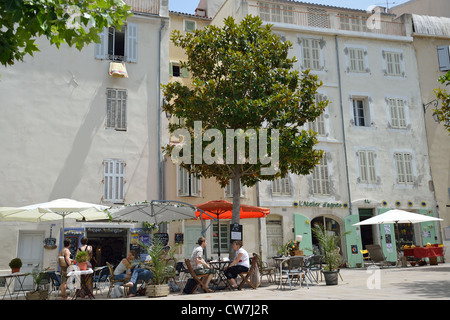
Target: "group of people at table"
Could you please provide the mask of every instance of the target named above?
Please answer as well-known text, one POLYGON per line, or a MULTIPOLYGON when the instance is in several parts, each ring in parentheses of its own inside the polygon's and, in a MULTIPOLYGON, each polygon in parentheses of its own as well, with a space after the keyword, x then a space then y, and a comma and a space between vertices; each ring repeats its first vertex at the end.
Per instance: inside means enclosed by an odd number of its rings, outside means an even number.
MULTIPOLYGON (((135 250, 130 250, 126 258, 122 259, 114 270, 114 279, 127 281, 123 286, 131 288, 129 297, 136 297, 137 288, 137 284, 139 280, 147 281, 154 277, 150 269, 135 267, 135 250)), ((250 267, 250 258, 248 253, 243 247, 242 241, 233 241, 233 248, 236 252, 236 257, 231 263, 224 267, 223 273, 228 280, 230 288, 237 289, 237 284, 235 280, 240 273, 248 271, 250 267)), ((204 284, 208 287, 211 280, 216 272, 216 269, 206 262, 203 257, 203 251, 207 244, 206 238, 200 237, 197 242, 197 246, 193 250, 190 261, 195 273, 198 274, 209 274, 204 279, 204 284)), ((68 276, 68 267, 74 263, 70 256, 70 249, 71 243, 69 239, 64 239, 64 246, 59 255, 59 259, 63 259, 65 263, 60 264, 61 284, 60 288, 63 301, 70 298, 66 296, 68 276)), ((87 251, 91 259, 93 252, 92 246, 88 246, 88 240, 85 236, 80 241, 81 245, 76 251, 87 251)), ((87 283, 90 292, 82 292, 80 296, 92 295, 92 278, 87 283)), ((92 268, 92 264, 88 261, 88 268, 92 268)))

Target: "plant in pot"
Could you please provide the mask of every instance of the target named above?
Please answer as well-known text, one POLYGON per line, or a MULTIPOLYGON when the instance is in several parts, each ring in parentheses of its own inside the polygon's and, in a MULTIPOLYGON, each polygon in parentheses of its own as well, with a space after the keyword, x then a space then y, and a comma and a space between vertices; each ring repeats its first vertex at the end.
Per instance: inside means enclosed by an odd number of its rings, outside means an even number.
POLYGON ((87 251, 80 251, 76 254, 75 259, 81 271, 82 270, 86 270, 87 268, 87 263, 90 259, 89 260, 89 255, 87 251))
POLYGON ((33 278, 33 290, 29 292, 26 293, 26 299, 29 300, 47 300, 48 298, 48 290, 41 290, 44 288, 40 287, 45 284, 49 284, 50 280, 49 274, 45 272, 50 268, 42 269, 37 264, 32 270, 31 275, 33 278))
POLYGON ((329 285, 337 285, 338 281, 339 269, 341 264, 342 258, 340 254, 339 241, 339 237, 333 232, 328 231, 321 225, 315 225, 313 229, 314 234, 319 242, 320 248, 322 252, 324 257, 323 272, 326 284, 329 285))
POLYGON ((166 259, 167 252, 166 248, 160 240, 156 238, 152 238, 152 244, 148 246, 142 243, 140 245, 146 250, 149 255, 151 259, 151 265, 150 269, 153 273, 152 284, 146 286, 146 295, 150 297, 154 297, 167 296, 170 292, 170 288, 168 284, 168 277, 169 273, 168 268, 168 259, 166 259))
POLYGON ((9 265, 12 271, 12 273, 16 273, 19 272, 21 267, 22 267, 22 263, 21 259, 17 257, 17 258, 12 259, 9 263, 9 265))

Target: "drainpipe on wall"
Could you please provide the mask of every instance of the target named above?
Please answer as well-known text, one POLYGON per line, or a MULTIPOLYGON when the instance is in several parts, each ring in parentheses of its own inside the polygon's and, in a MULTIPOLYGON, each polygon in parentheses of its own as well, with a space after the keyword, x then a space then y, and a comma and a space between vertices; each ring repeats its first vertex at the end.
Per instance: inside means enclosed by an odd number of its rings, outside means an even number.
POLYGON ((346 174, 347 185, 349 206, 349 213, 352 214, 352 205, 350 187, 348 169, 347 149, 346 146, 346 139, 344 123, 344 113, 343 109, 342 90, 341 76, 340 67, 340 60, 338 44, 338 35, 335 35, 336 56, 337 58, 338 80, 339 94, 340 108, 341 112, 342 130, 343 138, 344 154, 346 174))
POLYGON ((158 78, 158 107, 157 111, 158 127, 157 129, 158 133, 157 145, 158 151, 157 149, 158 165, 158 195, 159 199, 164 199, 163 190, 163 185, 162 172, 161 137, 161 103, 162 105, 161 98, 161 90, 160 86, 161 80, 161 52, 162 44, 161 46, 162 38, 162 30, 165 26, 165 22, 166 21, 162 20, 161 25, 159 29, 159 42, 158 59, 159 63, 158 78))

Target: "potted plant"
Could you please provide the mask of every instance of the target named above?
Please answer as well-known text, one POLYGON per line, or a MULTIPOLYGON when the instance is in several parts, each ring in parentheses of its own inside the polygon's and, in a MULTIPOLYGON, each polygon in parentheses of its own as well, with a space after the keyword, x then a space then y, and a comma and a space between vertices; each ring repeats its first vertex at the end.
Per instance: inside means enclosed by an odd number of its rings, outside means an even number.
POLYGON ((79 251, 76 255, 75 259, 81 271, 82 270, 86 270, 87 268, 87 263, 89 260, 89 255, 87 251, 79 251))
POLYGON ((12 271, 12 273, 16 273, 19 272, 21 267, 22 267, 22 263, 21 259, 17 257, 17 258, 12 259, 9 263, 9 265, 12 271))
POLYGON ((41 285, 48 284, 50 279, 47 273, 45 272, 49 269, 48 268, 44 269, 41 269, 38 264, 37 266, 33 268, 31 274, 33 278, 33 289, 35 290, 26 293, 26 299, 29 300, 47 300, 48 298, 48 290, 41 290, 41 285), (46 281, 46 283, 43 282, 46 281))
POLYGON ((166 259, 167 251, 165 247, 159 239, 153 237, 151 246, 147 246, 141 242, 141 244, 146 250, 149 255, 151 259, 151 266, 150 268, 154 276, 152 279, 152 284, 146 286, 146 295, 149 297, 156 297, 167 296, 170 292, 170 288, 168 284, 168 277, 169 273, 168 268, 168 259, 166 259))
POLYGON ((332 232, 327 231, 324 227, 320 225, 316 225, 313 229, 314 234, 319 242, 324 258, 324 268, 323 272, 326 284, 329 285, 338 285, 338 277, 339 269, 341 264, 342 258, 340 254, 339 241, 339 237, 332 232))

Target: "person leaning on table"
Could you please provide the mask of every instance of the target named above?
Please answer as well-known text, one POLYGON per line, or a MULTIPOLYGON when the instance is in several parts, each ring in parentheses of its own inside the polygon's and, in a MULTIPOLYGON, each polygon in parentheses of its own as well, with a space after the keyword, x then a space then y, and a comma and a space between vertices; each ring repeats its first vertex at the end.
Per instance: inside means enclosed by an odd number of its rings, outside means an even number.
POLYGON ((207 245, 206 238, 200 237, 197 242, 197 246, 194 249, 191 256, 191 262, 194 272, 198 275, 208 274, 204 281, 204 285, 205 284, 207 288, 214 274, 215 270, 203 259, 203 251, 207 245))
POLYGON ((236 252, 236 257, 233 261, 229 266, 225 268, 225 275, 228 280, 230 285, 233 289, 237 289, 236 278, 240 273, 248 271, 250 267, 249 256, 247 251, 242 247, 243 245, 242 241, 237 241, 237 240, 233 242, 233 248, 236 252))
POLYGON ((68 239, 64 239, 64 247, 59 254, 59 259, 63 259, 65 263, 65 267, 64 265, 60 263, 60 270, 61 280, 60 289, 63 301, 67 299, 66 295, 67 281, 68 280, 67 273, 67 269, 73 262, 70 257, 70 253, 71 254, 69 249, 71 245, 71 241, 68 239))

